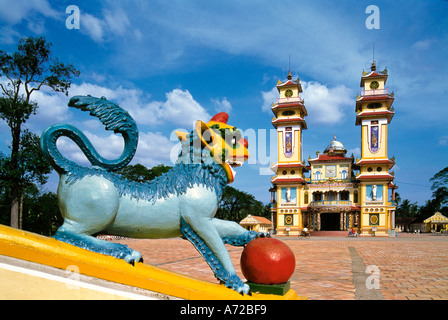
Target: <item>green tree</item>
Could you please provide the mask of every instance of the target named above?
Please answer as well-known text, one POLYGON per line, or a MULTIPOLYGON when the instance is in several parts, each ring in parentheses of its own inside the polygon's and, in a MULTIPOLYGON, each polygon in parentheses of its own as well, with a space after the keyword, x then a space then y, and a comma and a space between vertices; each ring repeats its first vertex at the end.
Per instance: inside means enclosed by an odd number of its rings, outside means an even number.
POLYGON ((31 101, 31 97, 34 92, 39 90, 44 86, 48 87, 55 91, 67 93, 72 76, 79 76, 80 72, 71 65, 66 65, 53 56, 51 50, 51 44, 42 37, 37 38, 31 37, 20 39, 17 46, 17 50, 12 55, 0 50, 0 76, 7 79, 6 83, 0 83, 2 94, 0 101, 0 118, 6 121, 11 130, 12 142, 10 159, 11 181, 11 226, 18 228, 18 208, 21 191, 21 187, 19 173, 19 153, 22 129, 22 125, 28 120, 30 116, 36 112, 38 106, 35 102, 31 101))
POLYGON ((260 201, 256 200, 254 196, 245 192, 239 190, 228 185, 224 190, 222 198, 219 204, 217 209, 216 218, 238 222, 245 218, 248 214, 259 216, 264 214, 266 209, 264 205, 260 201))
POLYGON ((433 190, 433 191, 443 187, 448 187, 448 167, 446 167, 434 175, 430 180, 430 182, 432 182, 431 190, 433 190))
POLYGON ((429 181, 433 183, 430 189, 433 191, 432 198, 425 203, 420 209, 420 214, 423 219, 427 218, 432 215, 436 212, 440 212, 445 215, 448 214, 448 166, 435 174, 429 181))
POLYGON ((396 217, 400 217, 407 218, 412 217, 416 218, 419 212, 419 208, 416 202, 411 204, 410 200, 406 199, 401 202, 401 200, 397 207, 396 212, 396 217))
POLYGON ((433 199, 436 204, 440 206, 439 211, 441 211, 443 214, 448 213, 448 206, 447 208, 448 200, 448 166, 434 175, 430 180, 433 184, 431 188, 433 192, 433 199))
POLYGON ((36 233, 49 236, 54 235, 57 230, 63 223, 63 219, 60 213, 56 194, 51 192, 47 192, 40 194, 37 189, 30 186, 25 189, 25 194, 23 204, 23 229, 36 233))
POLYGON ((125 178, 134 181, 139 182, 143 182, 152 180, 156 177, 161 175, 164 173, 169 171, 172 167, 161 164, 153 167, 149 169, 143 165, 139 164, 129 165, 122 169, 119 173, 125 178))
MULTIPOLYGON (((4 208, 9 207, 6 203, 5 199, 11 201, 12 193, 5 190, 12 190, 11 186, 16 183, 17 183, 21 191, 19 202, 18 227, 22 228, 22 217, 20 212, 23 212, 23 205, 22 201, 26 188, 34 187, 35 184, 42 185, 46 183, 48 179, 48 175, 51 171, 51 167, 50 165, 41 154, 39 143, 39 137, 35 134, 25 129, 21 137, 19 151, 17 155, 17 166, 14 170, 11 159, 12 158, 0 153, 0 181, 1 189, 4 190, 3 197, 4 203, 0 211, 3 216, 5 212, 4 208)), ((4 217, 2 221, 6 220, 4 217)))

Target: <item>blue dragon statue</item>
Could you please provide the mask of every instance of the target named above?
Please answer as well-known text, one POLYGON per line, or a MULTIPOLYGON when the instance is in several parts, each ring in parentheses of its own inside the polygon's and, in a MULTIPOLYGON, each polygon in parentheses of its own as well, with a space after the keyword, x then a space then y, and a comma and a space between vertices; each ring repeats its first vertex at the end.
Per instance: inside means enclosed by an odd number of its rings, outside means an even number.
POLYGON ((125 245, 103 241, 92 236, 99 233, 138 238, 159 238, 184 237, 190 241, 204 258, 218 279, 228 287, 242 294, 250 293, 249 287, 237 275, 226 248, 225 244, 243 246, 255 238, 264 234, 246 230, 237 223, 214 218, 224 187, 233 181, 235 172, 232 167, 239 166, 248 159, 247 140, 241 137, 241 133, 237 128, 227 124, 228 116, 225 112, 217 114, 207 123, 198 120, 190 133, 175 131, 181 142, 181 151, 173 169, 150 182, 140 183, 127 180, 116 172, 128 164, 135 154, 138 141, 138 130, 135 122, 127 112, 105 98, 97 98, 90 96, 76 96, 71 98, 68 105, 89 112, 103 123, 106 128, 122 135, 124 139, 124 151, 118 159, 111 161, 100 156, 84 134, 77 128, 67 124, 57 124, 46 129, 41 135, 41 148, 45 156, 59 175, 58 196, 59 207, 65 221, 54 237, 59 240, 96 252, 113 256, 133 264, 141 261, 141 254, 125 245), (63 156, 57 148, 56 141, 61 136, 68 137, 76 143, 91 163, 92 167, 83 167, 63 156))

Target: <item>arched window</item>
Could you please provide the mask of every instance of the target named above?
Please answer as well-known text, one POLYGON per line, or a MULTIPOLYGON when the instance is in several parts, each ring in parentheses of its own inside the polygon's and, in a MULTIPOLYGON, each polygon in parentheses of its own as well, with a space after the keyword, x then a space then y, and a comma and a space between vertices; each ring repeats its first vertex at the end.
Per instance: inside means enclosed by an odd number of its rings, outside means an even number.
POLYGON ((347 174, 348 176, 347 170, 343 170, 341 173, 341 179, 347 179, 347 174))
POLYGON ((315 174, 315 180, 321 180, 321 172, 320 171, 316 171, 315 174))
POLYGON ((340 200, 348 201, 349 199, 349 192, 347 191, 341 191, 340 194, 340 200))

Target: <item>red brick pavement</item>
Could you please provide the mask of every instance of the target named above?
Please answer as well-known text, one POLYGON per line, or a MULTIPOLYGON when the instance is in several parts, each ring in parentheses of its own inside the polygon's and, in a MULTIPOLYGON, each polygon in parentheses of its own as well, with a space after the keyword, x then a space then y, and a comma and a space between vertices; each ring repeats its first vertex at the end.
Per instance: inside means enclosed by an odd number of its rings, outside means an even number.
MULTIPOLYGON (((284 237, 277 238, 288 244, 295 254, 296 260, 296 269, 291 279, 291 287, 300 295, 306 296, 311 300, 355 300, 355 285, 353 281, 352 260, 349 248, 355 248, 357 253, 361 258, 365 266, 374 265, 379 268, 379 286, 382 296, 387 300, 406 300, 410 299, 427 300, 439 300, 448 299, 448 236, 426 235, 401 235, 397 238, 367 238, 313 237, 309 239, 303 239, 284 237)), ((132 248, 141 252, 146 263, 158 266, 179 273, 211 282, 217 283, 210 268, 196 250, 188 241, 177 238, 158 240, 141 240, 133 239, 116 241, 128 245, 132 248)), ((242 249, 238 247, 227 246, 231 258, 239 276, 243 278, 239 261, 242 249)))

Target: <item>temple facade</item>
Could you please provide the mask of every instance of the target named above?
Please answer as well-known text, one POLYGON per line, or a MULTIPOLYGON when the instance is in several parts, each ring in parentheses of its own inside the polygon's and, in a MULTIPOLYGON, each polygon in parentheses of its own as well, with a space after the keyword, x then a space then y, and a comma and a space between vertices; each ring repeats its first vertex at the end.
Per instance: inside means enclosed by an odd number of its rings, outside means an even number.
POLYGON ((299 79, 293 80, 290 72, 286 81, 277 83, 279 97, 271 108, 274 114, 272 122, 277 131, 278 151, 278 162, 270 166, 275 174, 272 178, 271 199, 272 205, 271 209, 274 231, 278 235, 298 235, 305 227, 312 231, 329 230, 338 230, 342 231, 355 230, 362 236, 387 236, 392 234, 395 227, 395 192, 394 175, 390 170, 395 164, 395 158, 388 158, 387 150, 387 128, 395 113, 392 107, 394 96, 385 86, 388 75, 386 69, 377 73, 374 61, 369 72, 364 71, 361 77, 361 91, 356 100, 356 119, 355 124, 361 128, 361 159, 355 159, 353 155, 347 156, 347 151, 343 144, 334 136, 322 153, 317 152, 315 157, 305 161, 302 154, 303 132, 307 127, 305 118, 308 114, 303 100, 300 95, 302 88, 299 79))

